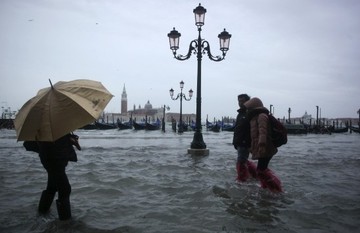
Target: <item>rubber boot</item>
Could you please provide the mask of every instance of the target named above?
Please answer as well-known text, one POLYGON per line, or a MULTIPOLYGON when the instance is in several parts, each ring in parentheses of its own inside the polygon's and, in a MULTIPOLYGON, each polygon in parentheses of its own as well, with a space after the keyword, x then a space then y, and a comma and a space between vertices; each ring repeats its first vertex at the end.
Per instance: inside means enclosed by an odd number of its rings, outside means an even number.
POLYGON ((253 178, 257 179, 257 169, 255 163, 252 162, 248 160, 247 163, 249 173, 253 178))
POLYGON ((249 175, 249 173, 247 165, 244 163, 237 162, 236 166, 237 170, 237 181, 244 182, 248 179, 249 175))
POLYGON ((277 176, 269 169, 265 169, 264 171, 258 171, 258 177, 261 183, 261 187, 263 188, 267 188, 272 192, 277 193, 282 192, 281 182, 277 176))
POLYGON ((42 193, 39 203, 38 207, 38 211, 42 214, 44 214, 48 212, 50 208, 54 198, 55 194, 56 193, 50 193, 49 191, 45 190, 42 193))
POLYGON ((61 202, 58 200, 56 200, 57 209, 58 215, 60 220, 67 220, 71 218, 71 211, 70 202, 61 202))

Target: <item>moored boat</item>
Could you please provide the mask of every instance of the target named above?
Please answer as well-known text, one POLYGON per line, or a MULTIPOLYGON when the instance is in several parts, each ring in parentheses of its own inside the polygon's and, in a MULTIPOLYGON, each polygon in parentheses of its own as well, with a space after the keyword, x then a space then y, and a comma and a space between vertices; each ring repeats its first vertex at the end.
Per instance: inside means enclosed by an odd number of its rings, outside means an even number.
POLYGON ((350 128, 350 132, 353 132, 360 133, 360 128, 358 127, 351 126, 350 128))
POLYGON ((90 123, 92 124, 88 124, 80 128, 80 129, 89 130, 94 130, 98 128, 96 127, 95 123, 90 123))
POLYGON ((350 127, 336 128, 332 126, 331 126, 329 127, 328 127, 331 133, 344 133, 348 132, 349 128, 350 127))
POLYGON ((145 126, 145 130, 159 130, 161 126, 160 123, 156 122, 157 123, 147 123, 146 121, 145 126))
POLYGON ((0 119, 0 129, 14 129, 14 124, 13 119, 0 119))
POLYGON ((118 121, 117 124, 117 125, 120 130, 131 129, 132 129, 133 125, 131 121, 127 122, 122 122, 118 121))
POLYGON ((146 122, 145 125, 145 130, 159 130, 161 127, 161 122, 158 118, 156 121, 152 123, 146 122))
POLYGON ((115 124, 105 123, 100 122, 96 121, 95 122, 96 129, 105 130, 118 128, 117 127, 115 124))
POLYGON ((286 129, 288 134, 307 134, 308 131, 307 131, 306 127, 302 124, 284 124, 284 126, 286 129))
POLYGON ((221 128, 222 127, 218 124, 216 124, 212 125, 209 129, 211 131, 216 132, 220 132, 221 128))
POLYGON ((215 132, 220 132, 221 126, 221 125, 216 122, 214 123, 212 123, 208 121, 206 121, 206 126, 207 130, 209 130, 215 132))
POLYGON ((223 124, 222 127, 222 131, 228 131, 233 132, 235 127, 235 125, 233 124, 223 124))
POLYGON ((135 130, 145 130, 145 123, 144 122, 138 123, 135 121, 133 121, 133 126, 135 130))

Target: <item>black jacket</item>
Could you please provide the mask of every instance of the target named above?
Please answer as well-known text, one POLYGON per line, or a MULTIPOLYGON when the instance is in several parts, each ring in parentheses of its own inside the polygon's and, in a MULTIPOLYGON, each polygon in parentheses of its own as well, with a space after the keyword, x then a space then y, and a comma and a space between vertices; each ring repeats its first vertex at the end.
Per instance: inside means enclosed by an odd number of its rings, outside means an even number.
POLYGON ((49 160, 64 160, 76 162, 77 160, 77 156, 70 138, 72 136, 68 134, 58 139, 54 142, 38 142, 39 148, 39 156, 44 159, 49 160))
POLYGON ((244 147, 248 148, 251 146, 250 129, 250 124, 248 119, 246 115, 246 109, 241 108, 238 110, 238 114, 236 120, 235 129, 234 127, 233 145, 236 147, 241 146, 239 147, 244 147))

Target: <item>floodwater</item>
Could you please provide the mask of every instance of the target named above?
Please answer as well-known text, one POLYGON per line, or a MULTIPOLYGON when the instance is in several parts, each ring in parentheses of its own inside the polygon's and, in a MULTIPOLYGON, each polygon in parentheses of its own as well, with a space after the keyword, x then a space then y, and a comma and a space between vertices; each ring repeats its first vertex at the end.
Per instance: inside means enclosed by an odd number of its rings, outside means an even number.
POLYGON ((79 161, 68 165, 67 172, 72 188, 71 201, 73 218, 69 221, 58 221, 54 202, 47 216, 38 216, 37 205, 42 191, 46 184, 46 173, 42 166, 36 153, 25 151, 21 142, 16 142, 15 130, 0 130, 0 232, 87 232, 192 232, 304 232, 328 233, 333 232, 357 232, 360 226, 360 134, 346 134, 289 136, 288 144, 282 146, 270 163, 270 167, 282 181, 284 192, 280 194, 274 194, 261 188, 258 181, 253 179, 241 184, 235 181, 235 170, 236 152, 231 144, 232 132, 203 132, 204 140, 210 150, 210 155, 205 157, 192 157, 186 153, 193 137, 193 132, 186 132, 181 135, 168 131, 164 133, 160 131, 109 130, 103 131, 79 130, 74 132, 80 136, 80 143, 83 149, 77 153, 79 161))

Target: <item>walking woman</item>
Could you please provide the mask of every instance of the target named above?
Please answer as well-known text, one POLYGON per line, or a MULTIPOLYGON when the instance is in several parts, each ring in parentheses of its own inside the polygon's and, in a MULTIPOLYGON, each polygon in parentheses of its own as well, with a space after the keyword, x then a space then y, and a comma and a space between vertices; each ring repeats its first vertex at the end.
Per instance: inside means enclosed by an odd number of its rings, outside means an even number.
POLYGON ((56 201, 57 212, 60 220, 67 220, 71 218, 70 196, 71 188, 66 172, 66 167, 69 161, 77 162, 77 156, 73 146, 74 144, 79 150, 81 149, 78 143, 78 137, 72 134, 68 134, 53 142, 38 142, 40 160, 47 173, 48 179, 46 189, 42 193, 38 208, 39 213, 44 214, 48 212, 55 196, 56 192, 58 192, 58 198, 56 201))
POLYGON ((269 136, 269 117, 268 119, 269 111, 263 105, 262 101, 258 98, 255 97, 244 103, 247 110, 247 115, 250 121, 250 126, 251 144, 250 151, 252 155, 252 159, 258 160, 257 169, 257 174, 263 188, 266 188, 273 192, 282 192, 281 183, 277 176, 268 168, 269 163, 272 158, 278 151, 276 147, 272 143, 269 136))

